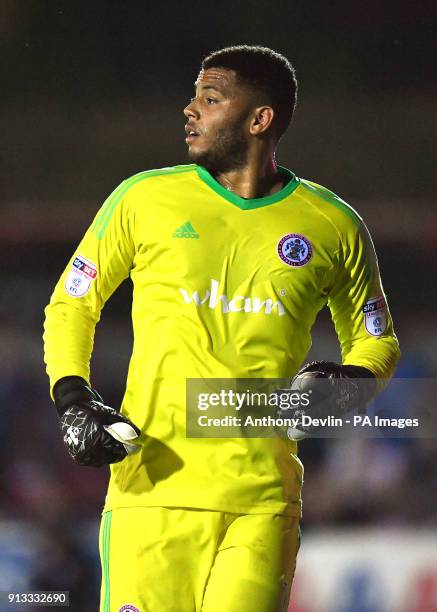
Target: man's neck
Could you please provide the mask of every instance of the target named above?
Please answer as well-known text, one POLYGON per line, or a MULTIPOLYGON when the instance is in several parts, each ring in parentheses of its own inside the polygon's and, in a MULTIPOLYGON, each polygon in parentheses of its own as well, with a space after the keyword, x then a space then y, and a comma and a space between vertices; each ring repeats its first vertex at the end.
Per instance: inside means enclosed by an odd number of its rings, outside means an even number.
POLYGON ((214 174, 215 179, 224 187, 230 191, 243 198, 248 199, 259 198, 274 194, 284 186, 284 179, 278 171, 275 159, 272 157, 267 160, 248 163, 243 167, 238 169, 224 172, 218 172, 214 174))

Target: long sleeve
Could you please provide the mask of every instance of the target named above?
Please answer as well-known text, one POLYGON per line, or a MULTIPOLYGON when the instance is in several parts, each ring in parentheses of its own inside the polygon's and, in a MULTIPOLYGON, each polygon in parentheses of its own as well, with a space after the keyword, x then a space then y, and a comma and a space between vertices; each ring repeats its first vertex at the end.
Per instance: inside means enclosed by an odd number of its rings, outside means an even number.
POLYGON ((398 342, 393 330, 393 324, 381 282, 376 255, 370 235, 364 223, 360 222, 354 231, 349 231, 342 241, 338 254, 336 277, 330 292, 328 303, 341 347, 343 364, 364 366, 377 376, 379 389, 383 388, 386 381, 393 375, 400 353, 398 342))
POLYGON ((93 347, 95 327, 100 317, 100 313, 106 301, 123 280, 129 275, 134 255, 133 229, 134 217, 129 211, 125 195, 128 186, 123 182, 106 200, 68 263, 55 288, 49 304, 45 310, 44 337, 45 360, 52 390, 56 381, 65 376, 76 375, 89 381, 90 371, 90 359, 93 347))

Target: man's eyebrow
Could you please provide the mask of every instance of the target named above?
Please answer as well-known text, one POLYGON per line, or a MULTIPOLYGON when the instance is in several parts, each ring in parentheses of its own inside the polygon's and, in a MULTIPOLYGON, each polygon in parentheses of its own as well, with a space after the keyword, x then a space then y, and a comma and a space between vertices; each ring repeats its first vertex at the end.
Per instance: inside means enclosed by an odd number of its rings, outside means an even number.
POLYGON ((194 84, 195 88, 200 87, 198 88, 202 88, 202 90, 207 90, 211 89, 216 91, 220 93, 222 93, 222 89, 221 88, 211 84, 204 84, 196 82, 194 84))
POLYGON ((217 87, 213 85, 204 85, 200 84, 200 85, 204 90, 208 89, 212 89, 219 92, 221 91, 221 88, 217 87))

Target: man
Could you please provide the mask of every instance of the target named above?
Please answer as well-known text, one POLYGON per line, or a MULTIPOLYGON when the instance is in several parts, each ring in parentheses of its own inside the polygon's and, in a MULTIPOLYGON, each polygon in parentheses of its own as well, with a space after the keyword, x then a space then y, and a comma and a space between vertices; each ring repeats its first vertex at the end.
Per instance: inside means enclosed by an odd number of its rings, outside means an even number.
POLYGON ((330 405, 343 412, 368 399, 391 376, 400 353, 381 285, 371 239, 359 216, 335 194, 275 164, 275 147, 292 118, 296 97, 295 73, 287 59, 268 48, 241 46, 216 51, 205 59, 195 85, 195 96, 185 109, 187 142, 191 165, 143 172, 123 182, 106 200, 59 281, 46 312, 45 335, 47 368, 64 438, 71 455, 82 465, 111 464, 111 476, 101 526, 102 593, 101 610, 260 612, 275 612, 287 608, 298 545, 298 525, 301 509, 302 467, 296 453, 296 442, 279 438, 191 438, 186 435, 186 379, 289 378, 296 374, 310 346, 310 330, 320 309, 328 302, 342 347, 343 365, 321 362, 303 369, 294 382, 300 383, 309 375, 333 381, 330 405), (89 366, 94 330, 104 303, 129 274, 134 286, 132 311, 134 346, 121 413, 104 406, 98 394, 89 387, 89 366))

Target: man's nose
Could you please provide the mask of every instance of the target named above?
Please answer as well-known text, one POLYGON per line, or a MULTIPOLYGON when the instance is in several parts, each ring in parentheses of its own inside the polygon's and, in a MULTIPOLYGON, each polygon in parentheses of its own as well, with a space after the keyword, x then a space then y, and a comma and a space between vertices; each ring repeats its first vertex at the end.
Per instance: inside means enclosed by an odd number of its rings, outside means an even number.
POLYGON ((194 100, 192 100, 185 108, 183 111, 184 115, 189 119, 190 118, 198 118, 199 114, 194 100))

